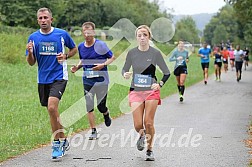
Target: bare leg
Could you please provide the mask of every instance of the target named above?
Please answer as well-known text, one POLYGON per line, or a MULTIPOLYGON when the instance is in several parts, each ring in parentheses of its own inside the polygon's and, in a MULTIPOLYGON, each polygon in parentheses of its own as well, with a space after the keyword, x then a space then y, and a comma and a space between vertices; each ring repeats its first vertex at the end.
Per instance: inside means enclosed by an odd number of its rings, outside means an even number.
POLYGON ((143 122, 144 108, 144 103, 142 102, 135 102, 131 103, 131 109, 133 113, 133 119, 135 130, 142 136, 144 133, 143 134, 144 130, 143 132, 144 128, 143 122))
POLYGON ((63 128, 61 124, 58 109, 59 99, 55 97, 49 97, 48 102, 48 107, 47 107, 50 119, 51 126, 53 135, 54 135, 54 139, 57 140, 61 138, 65 138, 65 136, 63 132, 63 128))
POLYGON ((89 123, 91 128, 95 128, 95 118, 94 111, 90 112, 89 111, 87 115, 88 117, 89 123))
POLYGON ((145 103, 145 111, 144 124, 146 129, 147 145, 148 143, 147 148, 148 150, 152 150, 153 144, 154 134, 155 136, 154 119, 155 115, 158 104, 158 100, 147 100, 145 103))

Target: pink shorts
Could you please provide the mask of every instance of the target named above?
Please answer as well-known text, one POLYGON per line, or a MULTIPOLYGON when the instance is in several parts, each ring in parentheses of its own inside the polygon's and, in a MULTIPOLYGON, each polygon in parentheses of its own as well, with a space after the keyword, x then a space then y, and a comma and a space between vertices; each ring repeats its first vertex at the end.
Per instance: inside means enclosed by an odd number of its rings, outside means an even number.
POLYGON ((134 102, 145 102, 147 100, 159 100, 158 105, 161 105, 160 92, 160 90, 150 90, 146 91, 130 91, 129 94, 129 104, 131 107, 131 103, 134 102))

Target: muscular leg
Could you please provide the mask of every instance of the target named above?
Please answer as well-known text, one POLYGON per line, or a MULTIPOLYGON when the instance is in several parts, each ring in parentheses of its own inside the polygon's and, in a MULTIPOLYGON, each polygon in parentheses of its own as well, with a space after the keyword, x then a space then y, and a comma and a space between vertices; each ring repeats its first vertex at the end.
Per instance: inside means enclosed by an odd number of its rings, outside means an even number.
POLYGON ((148 150, 152 150, 154 136, 155 134, 154 122, 154 118, 158 104, 158 100, 147 100, 145 103, 145 112, 144 123, 146 130, 147 144, 148 144, 147 148, 148 150))
POLYGON ((144 108, 145 104, 142 102, 132 102, 131 105, 131 110, 133 114, 133 120, 135 129, 141 136, 145 133, 143 133, 144 127, 143 122, 144 108))
POLYGON ((57 140, 61 138, 65 138, 63 131, 63 128, 61 124, 58 109, 59 99, 55 97, 49 97, 48 102, 48 107, 47 107, 50 119, 51 126, 53 135, 54 135, 54 139, 57 140))

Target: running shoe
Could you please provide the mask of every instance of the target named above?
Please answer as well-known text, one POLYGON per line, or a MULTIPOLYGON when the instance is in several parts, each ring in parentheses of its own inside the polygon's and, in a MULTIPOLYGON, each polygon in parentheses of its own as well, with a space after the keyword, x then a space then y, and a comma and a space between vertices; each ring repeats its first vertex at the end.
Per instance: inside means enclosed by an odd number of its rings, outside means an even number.
POLYGON ((92 131, 90 137, 89 135, 89 140, 96 140, 97 139, 97 135, 98 135, 97 131, 92 131))
POLYGON ((63 140, 65 141, 61 141, 62 147, 63 157, 65 155, 65 151, 68 151, 70 149, 70 145, 67 139, 63 140))
POLYGON ((155 160, 154 156, 153 151, 147 150, 146 155, 146 161, 155 161, 155 160))
POLYGON ((105 124, 108 128, 111 124, 111 119, 109 115, 109 111, 106 115, 104 115, 105 124))
POLYGON ((183 102, 183 95, 180 95, 180 102, 183 102))
POLYGON ((60 159, 61 158, 63 154, 62 147, 60 143, 60 141, 53 141, 52 144, 52 160, 56 160, 55 161, 60 159))
POLYGON ((137 142, 137 149, 140 151, 144 150, 145 146, 145 134, 142 136, 140 136, 137 142))

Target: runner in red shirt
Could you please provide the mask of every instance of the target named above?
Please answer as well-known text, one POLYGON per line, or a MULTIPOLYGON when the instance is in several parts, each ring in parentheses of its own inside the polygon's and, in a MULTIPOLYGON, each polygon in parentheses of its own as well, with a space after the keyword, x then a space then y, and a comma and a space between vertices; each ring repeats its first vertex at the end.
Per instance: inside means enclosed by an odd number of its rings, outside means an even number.
POLYGON ((223 61, 224 67, 224 71, 227 72, 228 70, 228 62, 229 52, 226 48, 225 46, 222 51, 223 61))

